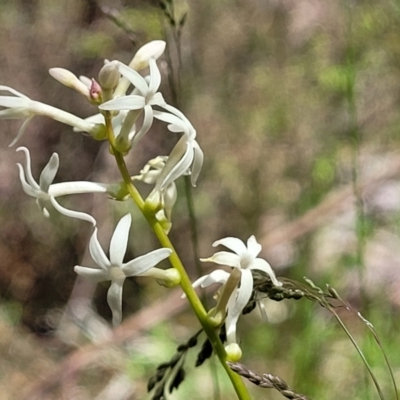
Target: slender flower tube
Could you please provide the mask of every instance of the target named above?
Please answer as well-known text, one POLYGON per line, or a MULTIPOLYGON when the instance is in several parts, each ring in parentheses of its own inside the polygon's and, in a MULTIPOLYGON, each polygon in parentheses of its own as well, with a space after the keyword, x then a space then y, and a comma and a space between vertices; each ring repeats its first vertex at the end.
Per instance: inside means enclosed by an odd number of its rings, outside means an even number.
POLYGON ((124 281, 127 277, 138 276, 152 276, 160 280, 165 281, 166 286, 179 284, 180 280, 180 276, 177 270, 173 268, 166 270, 153 267, 160 262, 169 257, 173 250, 166 248, 158 249, 125 263, 123 261, 127 248, 129 232, 131 224, 131 214, 126 214, 119 222, 112 236, 109 249, 110 257, 107 258, 97 238, 97 229, 96 227, 90 241, 89 246, 90 253, 92 258, 96 264, 96 267, 92 268, 81 266, 75 266, 75 272, 80 275, 94 282, 111 281, 111 285, 108 291, 107 300, 112 312, 112 317, 113 325, 120 324, 122 317, 122 294, 124 281))
POLYGON ((0 91, 6 91, 13 94, 15 96, 0 96, 0 107, 6 107, 6 109, 0 111, 0 119, 25 119, 25 120, 18 133, 16 138, 11 142, 10 147, 14 145, 23 135, 29 122, 35 115, 44 116, 71 126, 82 132, 86 132, 96 138, 101 138, 104 136, 105 128, 104 124, 97 124, 89 122, 65 111, 59 109, 43 103, 31 100, 26 96, 12 88, 0 85, 0 91))
MULTIPOLYGON (((236 362, 241 356, 241 351, 236 339, 236 325, 240 315, 250 299, 253 289, 253 281, 252 270, 258 270, 263 272, 268 275, 275 286, 282 286, 282 283, 278 281, 270 265, 263 259, 257 257, 263 247, 256 241, 255 237, 251 236, 247 242, 247 246, 239 239, 230 237, 219 240, 213 243, 213 247, 223 245, 235 253, 223 251, 215 253, 212 257, 200 260, 204 262, 213 262, 217 264, 232 267, 241 271, 240 281, 240 288, 237 284, 229 288, 230 294, 228 298, 225 287, 230 281, 231 274, 223 270, 216 270, 207 275, 200 278, 193 283, 193 287, 207 287, 214 283, 222 283, 223 287, 219 290, 224 294, 219 298, 223 299, 223 306, 227 312, 226 320, 227 344, 226 349, 229 359, 236 362)), ((221 306, 221 304, 217 304, 217 311, 221 306)))
POLYGON ((53 153, 49 161, 43 170, 37 183, 33 177, 31 169, 31 160, 29 150, 25 147, 19 147, 16 151, 21 151, 25 154, 26 162, 24 167, 21 163, 17 163, 19 171, 19 176, 24 192, 30 196, 36 198, 36 202, 45 216, 49 217, 48 205, 51 204, 57 211, 66 216, 83 220, 90 222, 95 226, 96 222, 94 218, 88 214, 68 209, 60 205, 55 198, 61 196, 72 194, 89 193, 104 193, 108 191, 109 185, 91 182, 77 181, 79 182, 69 182, 52 184, 59 167, 59 157, 57 153, 53 153))

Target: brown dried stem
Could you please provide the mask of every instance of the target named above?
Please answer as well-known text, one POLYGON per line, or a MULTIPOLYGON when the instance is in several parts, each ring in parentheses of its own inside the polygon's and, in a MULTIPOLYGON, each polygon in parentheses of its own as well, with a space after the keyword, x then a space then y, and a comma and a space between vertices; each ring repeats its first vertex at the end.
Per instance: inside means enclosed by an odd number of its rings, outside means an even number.
POLYGON ((295 400, 311 400, 311 399, 303 395, 297 393, 289 387, 285 381, 281 378, 272 374, 266 373, 259 375, 245 367, 242 363, 234 363, 228 362, 229 367, 235 372, 252 383, 262 388, 273 388, 280 392, 282 395, 288 399, 295 400))

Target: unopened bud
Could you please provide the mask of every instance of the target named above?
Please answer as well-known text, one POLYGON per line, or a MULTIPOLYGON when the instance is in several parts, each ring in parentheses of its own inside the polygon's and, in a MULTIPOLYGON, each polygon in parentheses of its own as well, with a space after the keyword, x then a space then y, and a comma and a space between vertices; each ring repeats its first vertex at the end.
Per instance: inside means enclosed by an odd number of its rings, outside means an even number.
POLYGON ((100 84, 103 89, 107 90, 114 89, 117 85, 121 76, 121 75, 118 70, 116 62, 107 62, 102 68, 99 73, 98 78, 100 84))
POLYGON ((88 132, 95 140, 103 140, 107 139, 107 130, 104 124, 95 124, 93 128, 88 132))
POLYGON ((75 90, 83 95, 87 98, 89 98, 89 88, 82 82, 70 71, 66 69, 62 68, 50 68, 49 72, 51 76, 62 84, 66 86, 75 90))
POLYGON ((95 79, 92 79, 91 83, 90 92, 90 97, 91 101, 95 103, 99 103, 101 100, 102 95, 102 91, 100 86, 95 79))
POLYGON ((224 347, 227 354, 227 361, 234 362, 236 362, 240 360, 242 356, 242 352, 240 346, 236 343, 232 343, 224 347))
POLYGON ((178 285, 181 281, 181 277, 179 271, 175 268, 170 268, 166 270, 165 271, 165 277, 162 279, 158 279, 157 281, 159 284, 168 288, 174 287, 178 285))
POLYGON ((163 53, 165 49, 166 42, 161 40, 156 40, 148 43, 141 47, 137 52, 129 65, 132 68, 137 71, 141 70, 148 67, 150 58, 158 59, 163 53))

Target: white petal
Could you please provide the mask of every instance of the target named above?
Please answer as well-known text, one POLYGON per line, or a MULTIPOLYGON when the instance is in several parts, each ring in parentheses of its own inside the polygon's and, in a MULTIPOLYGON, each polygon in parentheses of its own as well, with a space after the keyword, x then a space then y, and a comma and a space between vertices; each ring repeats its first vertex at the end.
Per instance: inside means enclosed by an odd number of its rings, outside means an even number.
POLYGON ((19 170, 19 176, 22 186, 24 192, 28 195, 33 197, 37 197, 39 189, 35 189, 33 188, 26 182, 24 170, 21 164, 17 163, 17 166, 19 170))
POLYGON ((93 260, 94 260, 97 265, 105 271, 107 271, 111 268, 111 264, 109 260, 106 256, 98 240, 97 235, 97 228, 95 228, 90 240, 89 245, 89 251, 93 260))
POLYGON ((29 185, 34 189, 38 191, 40 191, 40 187, 34 179, 32 175, 31 168, 31 162, 29 150, 25 147, 20 147, 15 150, 17 151, 23 151, 25 155, 26 159, 26 164, 25 173, 26 179, 29 185))
POLYGON ((49 161, 43 170, 40 176, 39 183, 39 184, 41 191, 47 193, 50 186, 54 179, 59 167, 59 157, 57 153, 53 153, 49 161))
POLYGON ((228 237, 219 240, 213 243, 213 247, 218 247, 216 246, 222 245, 233 251, 240 256, 247 254, 247 249, 245 245, 240 239, 232 237, 228 237))
POLYGON ((209 274, 202 277, 201 277, 195 281, 192 285, 195 288, 201 286, 202 288, 207 287, 215 283, 225 284, 228 279, 230 275, 231 274, 226 271, 218 269, 213 271, 209 274))
POLYGON ((204 156, 203 152, 196 141, 193 142, 194 158, 192 167, 191 180, 192 186, 196 186, 196 183, 202 167, 204 159, 204 156))
POLYGON ((271 279, 272 283, 276 286, 282 286, 282 283, 278 281, 272 268, 269 263, 265 260, 260 258, 256 258, 258 259, 253 260, 250 265, 249 268, 251 270, 259 270, 265 272, 271 279))
POLYGON ((133 95, 128 95, 130 96, 125 96, 113 99, 106 102, 100 105, 98 109, 110 111, 127 110, 137 110, 142 109, 145 105, 145 99, 143 96, 133 95))
POLYGON ((255 258, 256 258, 261 251, 262 250, 262 246, 257 242, 255 236, 253 235, 248 239, 247 244, 248 253, 255 258))
POLYGON ((234 315, 240 315, 244 308, 247 304, 251 296, 253 289, 253 278, 252 274, 250 270, 246 269, 247 270, 241 270, 242 275, 241 278, 240 288, 238 290, 238 294, 233 308, 230 312, 234 315))
POLYGON ((187 127, 184 121, 178 117, 172 114, 154 110, 154 117, 160 120, 169 124, 168 129, 169 129, 173 132, 185 132, 185 131, 187 127))
POLYGON ((230 343, 235 343, 236 341, 236 326, 239 316, 240 315, 233 315, 229 311, 230 310, 234 308, 234 306, 238 293, 238 289, 235 289, 229 299, 227 307, 228 311, 227 315, 225 322, 226 331, 227 337, 227 341, 230 345, 230 343))
POLYGON ((182 136, 171 152, 165 165, 159 177, 158 182, 162 190, 178 178, 186 173, 192 162, 194 154, 193 155, 193 150, 186 140, 186 136, 182 136))
POLYGON ((213 262, 220 265, 224 265, 232 267, 240 268, 241 267, 240 262, 241 261, 239 256, 235 254, 223 251, 215 253, 212 257, 205 259, 201 259, 201 261, 208 262, 213 262))
POLYGON ((158 59, 164 51, 167 42, 160 40, 156 40, 148 43, 142 46, 136 53, 131 63, 130 64, 135 70, 139 70, 143 69, 147 67, 151 58, 158 59))
POLYGON ((109 289, 107 294, 107 298, 108 304, 111 309, 112 313, 112 322, 114 326, 119 325, 122 319, 122 301, 123 281, 113 281, 109 289))
POLYGON ((74 270, 77 274, 82 276, 95 283, 101 282, 104 281, 109 280, 108 272, 100 269, 91 268, 80 266, 76 266, 75 265, 74 270))
POLYGON ((166 105, 164 108, 168 111, 174 114, 184 121, 185 123, 190 125, 191 126, 190 122, 182 112, 176 108, 170 105, 166 105))
POLYGON ((149 62, 150 74, 149 92, 153 94, 156 93, 161 83, 161 75, 156 62, 154 58, 150 58, 149 62))
POLYGON ((253 280, 252 275, 250 270, 242 270, 241 285, 237 292, 235 298, 233 293, 228 303, 228 312, 226 322, 226 327, 228 343, 236 342, 236 323, 244 308, 247 304, 251 296, 253 288, 253 280))
POLYGON ((2 85, 0 85, 0 91, 7 91, 19 97, 26 98, 24 99, 28 99, 30 98, 20 92, 10 87, 2 85))
POLYGON ((59 204, 53 196, 50 196, 49 198, 54 208, 59 212, 64 215, 68 217, 74 218, 86 221, 92 223, 94 227, 96 224, 96 220, 90 215, 86 213, 71 210, 64 207, 59 204))
POLYGON ((111 239, 110 246, 110 261, 113 266, 122 266, 123 261, 126 251, 128 242, 129 232, 131 224, 131 215, 132 214, 128 213, 120 220, 116 227, 111 239))
POLYGON ((144 108, 144 117, 143 124, 139 131, 134 135, 132 145, 134 145, 148 132, 152 125, 153 121, 153 112, 151 106, 147 105, 144 108))
POLYGON ((121 74, 131 82, 133 86, 137 88, 141 93, 143 96, 147 95, 149 89, 147 84, 144 78, 137 72, 131 68, 122 63, 117 61, 118 67, 119 70, 121 74))
POLYGON ((29 117, 30 117, 30 113, 27 109, 17 107, 19 108, 15 108, 5 109, 0 111, 0 119, 23 119, 29 117))
POLYGON ((149 105, 154 106, 156 105, 161 107, 165 105, 166 104, 162 94, 159 92, 158 92, 149 97, 146 99, 146 103, 149 105))
POLYGON ((14 146, 17 142, 23 135, 25 132, 27 127, 34 116, 30 116, 24 121, 19 130, 17 135, 14 140, 10 143, 8 147, 10 147, 14 146))
POLYGON ((177 189, 175 183, 171 183, 165 190, 163 194, 164 202, 164 206, 166 217, 167 217, 170 222, 171 220, 172 209, 177 199, 177 189))
POLYGON ((45 198, 42 196, 36 198, 36 203, 41 211, 47 219, 48 218, 50 217, 50 214, 48 210, 47 209, 49 201, 49 197, 47 198, 45 198))
POLYGON ((140 275, 156 265, 161 261, 169 257, 173 250, 166 248, 162 248, 153 251, 147 254, 141 256, 123 265, 122 268, 123 271, 127 277, 140 275))

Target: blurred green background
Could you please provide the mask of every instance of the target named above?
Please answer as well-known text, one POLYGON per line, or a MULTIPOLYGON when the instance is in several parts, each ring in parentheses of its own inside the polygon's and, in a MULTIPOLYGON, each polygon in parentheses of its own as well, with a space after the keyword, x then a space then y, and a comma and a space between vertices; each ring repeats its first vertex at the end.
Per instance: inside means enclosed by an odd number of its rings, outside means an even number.
MULTIPOLYGON (((263 246, 262 254, 280 275, 300 280, 306 275, 322 288, 327 282, 373 323, 389 356, 397 381, 400 376, 399 326, 400 284, 400 4, 398 0, 367 1, 273 0, 175 1, 176 19, 188 12, 180 41, 181 66, 173 29, 156 1, 20 0, 0 2, 0 84, 10 86, 35 99, 85 117, 92 114, 94 109, 76 94, 49 77, 48 68, 65 67, 76 74, 95 78, 105 58, 129 62, 137 48, 151 39, 166 39, 172 64, 164 57, 159 63, 163 78, 161 90, 167 102, 174 103, 174 88, 179 90, 179 105, 197 129, 198 141, 205 153, 205 165, 193 194, 198 221, 200 257, 212 255, 212 241, 231 235, 245 240, 254 233, 263 246), (172 87, 167 73, 173 67, 172 87)), ((96 288, 76 278, 72 266, 91 262, 86 249, 91 232, 89 225, 57 215, 46 221, 34 201, 22 192, 15 165, 23 156, 8 146, 22 122, 1 120, 0 153, 0 390, 3 399, 145 399, 146 383, 158 364, 171 358, 177 345, 195 333, 199 325, 178 295, 143 279, 130 279, 124 286, 124 324, 112 335, 109 329, 110 312, 106 303, 107 283, 96 288)), ((266 300, 268 322, 255 312, 241 319, 239 328, 244 364, 257 372, 280 375, 291 387, 313 399, 374 399, 379 398, 349 340, 328 312, 307 301, 276 303, 266 300)), ((19 143, 31 150, 34 177, 38 175, 54 151, 61 155, 57 181, 90 179, 107 183, 120 178, 105 145, 56 122, 36 117, 19 143)), ((187 377, 173 399, 232 399, 236 398, 219 365, 208 362, 198 370, 190 366, 187 377)), ((93 214, 99 220, 100 238, 107 248, 116 221, 131 205, 87 195, 65 199, 64 205, 93 214)), ((179 184, 181 195, 174 212, 171 236, 193 279, 197 278, 183 182, 179 184)), ((370 362, 388 400, 395 397, 383 359, 364 327, 351 313, 341 313, 370 362)), ((128 159, 133 176, 149 158, 169 152, 176 139, 158 122, 128 159)), ((132 227, 130 256, 140 255, 159 246, 139 214, 132 227)), ((248 384, 255 399, 282 399, 280 394, 248 384)), ((193 365, 191 354, 187 365, 193 365)))

